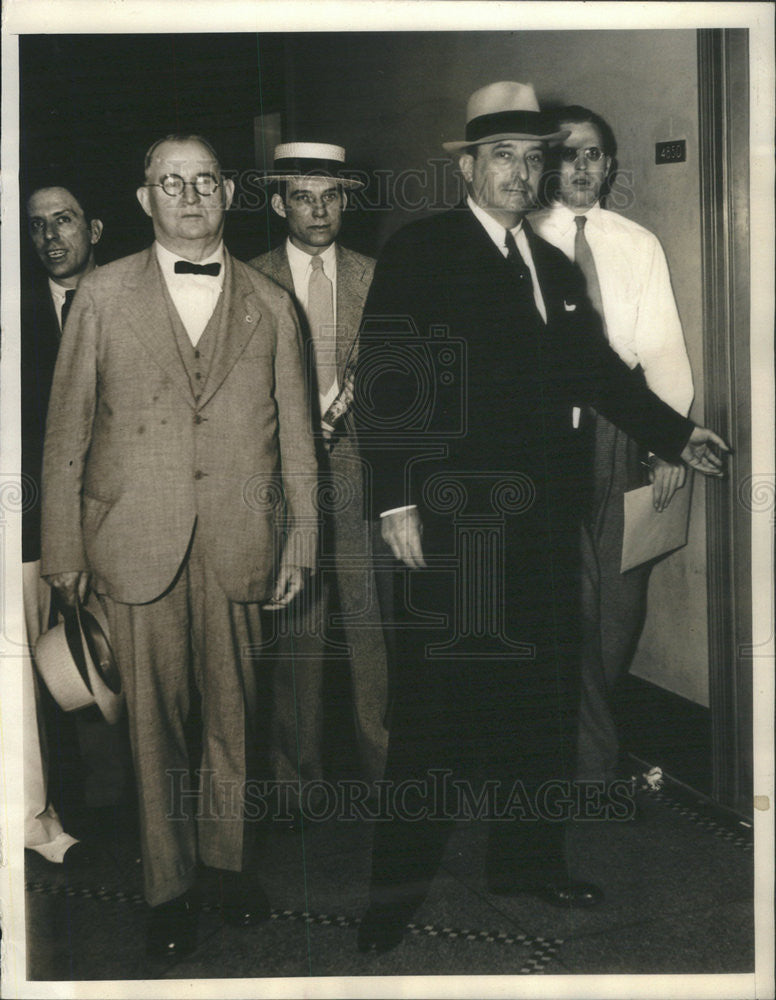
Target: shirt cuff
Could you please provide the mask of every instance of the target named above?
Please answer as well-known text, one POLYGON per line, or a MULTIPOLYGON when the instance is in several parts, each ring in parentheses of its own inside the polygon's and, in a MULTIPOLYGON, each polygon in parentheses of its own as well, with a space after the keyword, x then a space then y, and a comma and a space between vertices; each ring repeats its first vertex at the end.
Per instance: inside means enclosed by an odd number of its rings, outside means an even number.
POLYGON ((386 517, 392 514, 404 511, 416 509, 416 505, 412 504, 414 505, 409 505, 390 509, 386 511, 380 513, 380 518, 386 517))

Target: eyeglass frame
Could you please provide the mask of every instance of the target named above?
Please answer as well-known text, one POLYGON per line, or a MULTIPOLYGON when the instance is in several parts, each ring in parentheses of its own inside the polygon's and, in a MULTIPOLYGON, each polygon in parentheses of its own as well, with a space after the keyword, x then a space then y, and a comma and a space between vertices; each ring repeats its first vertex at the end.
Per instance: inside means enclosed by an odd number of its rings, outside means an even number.
POLYGON ((585 161, 589 163, 598 163, 607 156, 604 151, 600 146, 592 145, 593 146, 581 147, 561 146, 559 151, 560 159, 566 163, 574 163, 578 158, 580 153, 583 153, 585 161), (597 151, 600 155, 596 157, 589 157, 590 151, 597 151), (573 153, 573 157, 567 154, 573 153))
POLYGON ((160 187, 168 197, 177 197, 181 195, 185 192, 187 186, 193 186, 195 191, 202 197, 211 197, 222 184, 211 172, 203 172, 196 175, 194 181, 187 181, 179 175, 173 173, 167 174, 157 183, 145 183, 143 187, 160 187), (180 181, 182 185, 180 191, 171 193, 164 186, 165 182, 171 179, 176 179, 180 181), (212 181, 214 185, 213 190, 206 192, 201 191, 197 184, 205 177, 212 181))

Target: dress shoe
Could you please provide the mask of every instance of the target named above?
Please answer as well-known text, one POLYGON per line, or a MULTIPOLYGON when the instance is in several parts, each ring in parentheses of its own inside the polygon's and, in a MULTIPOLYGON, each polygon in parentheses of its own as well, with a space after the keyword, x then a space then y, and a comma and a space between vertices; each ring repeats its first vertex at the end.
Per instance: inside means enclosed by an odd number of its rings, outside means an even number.
POLYGON ((62 859, 62 865, 64 869, 69 872, 81 871, 91 866, 95 862, 94 854, 89 844, 83 841, 77 841, 68 848, 62 859))
POLYGON ((147 935, 147 955, 156 958, 177 958, 190 953, 196 949, 197 943, 198 904, 190 891, 181 896, 152 908, 147 935))
POLYGON ((371 905, 362 918, 359 925, 357 939, 358 951, 363 953, 373 951, 379 954, 387 952, 399 945, 403 938, 407 922, 406 909, 387 905, 383 906, 371 905))
POLYGON ((497 895, 511 896, 524 894, 535 896, 556 907, 570 909, 590 908, 601 902, 604 897, 603 891, 595 884, 565 879, 556 881, 549 881, 527 885, 522 883, 490 883, 488 887, 490 892, 497 895))
POLYGON ((270 918, 271 912, 270 903, 261 885, 255 877, 242 872, 237 872, 218 869, 220 907, 223 920, 231 926, 244 927, 254 926, 270 918))

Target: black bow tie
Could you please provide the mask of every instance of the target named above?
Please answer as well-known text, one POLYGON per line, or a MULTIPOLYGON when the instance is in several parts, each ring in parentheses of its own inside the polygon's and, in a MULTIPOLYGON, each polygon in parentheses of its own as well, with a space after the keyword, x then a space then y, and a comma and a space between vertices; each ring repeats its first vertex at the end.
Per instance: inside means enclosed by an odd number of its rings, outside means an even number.
POLYGON ((176 274, 189 274, 213 276, 214 277, 219 275, 221 267, 221 263, 212 263, 204 265, 197 264, 184 260, 175 261, 174 270, 176 274))

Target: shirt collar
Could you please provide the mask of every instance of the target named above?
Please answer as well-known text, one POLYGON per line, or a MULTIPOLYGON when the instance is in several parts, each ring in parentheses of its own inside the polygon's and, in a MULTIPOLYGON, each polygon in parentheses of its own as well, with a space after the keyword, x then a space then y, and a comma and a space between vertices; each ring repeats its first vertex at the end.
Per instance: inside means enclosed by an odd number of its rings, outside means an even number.
MULTIPOLYGON (((301 269, 312 266, 312 258, 316 255, 309 254, 300 249, 287 238, 286 241, 286 251, 290 266, 294 269, 301 269)), ((336 262, 336 241, 330 245, 318 255, 321 259, 326 271, 330 271, 334 266, 336 262)))
MULTIPOLYGON (((505 235, 506 229, 483 209, 469 196, 467 196, 467 203, 473 214, 484 228, 494 243, 502 250, 505 244, 505 235)), ((510 230, 516 236, 521 230, 523 226, 522 218, 517 225, 510 230)))
POLYGON ((48 283, 50 292, 54 301, 60 305, 64 302, 66 294, 69 289, 66 288, 60 285, 49 278, 48 283))
MULTIPOLYGON (((188 278, 200 277, 196 275, 183 275, 175 273, 174 266, 177 261, 187 258, 178 253, 173 253, 156 241, 154 241, 154 249, 162 271, 167 282, 188 278)), ((217 279, 218 287, 222 287, 224 272, 224 245, 222 240, 212 255, 195 262, 203 265, 211 263, 218 263, 222 265, 217 279)))
MULTIPOLYGON (((557 228, 563 232, 567 232, 575 226, 575 219, 579 216, 570 210, 566 205, 559 201, 552 203, 551 208, 557 228)), ((600 203, 596 202, 586 213, 578 213, 586 218, 586 228, 591 223, 596 227, 601 227, 603 219, 600 203)))

